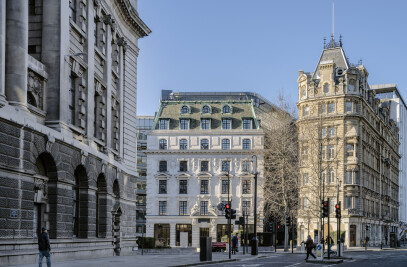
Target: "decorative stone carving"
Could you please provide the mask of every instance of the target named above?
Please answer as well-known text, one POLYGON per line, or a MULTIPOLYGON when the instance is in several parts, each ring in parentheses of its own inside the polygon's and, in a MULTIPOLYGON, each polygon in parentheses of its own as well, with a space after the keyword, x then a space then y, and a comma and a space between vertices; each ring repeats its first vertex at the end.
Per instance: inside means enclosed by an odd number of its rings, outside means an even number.
POLYGON ((44 106, 43 107, 44 86, 44 81, 45 79, 41 76, 32 71, 28 71, 27 86, 27 98, 28 104, 43 110, 44 106))
POLYGON ((88 152, 83 150, 81 152, 81 164, 84 165, 86 164, 86 160, 88 155, 88 152))
POLYGON ((126 51, 128 45, 127 42, 124 37, 120 37, 122 38, 118 38, 117 43, 118 45, 123 47, 124 51, 126 51))
POLYGON ((51 150, 52 146, 55 141, 55 138, 53 136, 49 135, 47 135, 46 138, 46 146, 45 148, 47 152, 51 152, 51 150))

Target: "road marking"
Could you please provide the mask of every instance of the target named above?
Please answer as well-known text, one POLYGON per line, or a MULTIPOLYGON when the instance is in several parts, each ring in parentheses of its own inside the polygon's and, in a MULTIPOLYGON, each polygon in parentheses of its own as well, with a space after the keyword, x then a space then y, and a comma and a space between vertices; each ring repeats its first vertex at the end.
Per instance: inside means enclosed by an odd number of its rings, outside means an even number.
POLYGON ((300 264, 302 263, 295 263, 295 264, 284 266, 286 267, 290 267, 295 266, 300 264))

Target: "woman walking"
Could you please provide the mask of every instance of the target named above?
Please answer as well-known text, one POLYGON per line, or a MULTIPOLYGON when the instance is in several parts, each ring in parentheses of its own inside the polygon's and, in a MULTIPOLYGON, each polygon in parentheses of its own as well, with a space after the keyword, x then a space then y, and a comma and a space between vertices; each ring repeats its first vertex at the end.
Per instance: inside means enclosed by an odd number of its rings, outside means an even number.
POLYGON ((307 255, 305 260, 308 260, 309 255, 313 256, 315 260, 316 256, 312 253, 312 249, 316 248, 315 247, 315 245, 310 235, 308 235, 308 237, 305 243, 306 247, 307 255))

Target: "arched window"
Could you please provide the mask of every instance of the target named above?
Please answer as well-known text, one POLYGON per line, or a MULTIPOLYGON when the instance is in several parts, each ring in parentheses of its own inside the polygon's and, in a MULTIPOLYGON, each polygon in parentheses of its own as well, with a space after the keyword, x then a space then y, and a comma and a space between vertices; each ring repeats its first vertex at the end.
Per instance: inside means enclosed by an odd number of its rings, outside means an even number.
POLYGON ((203 105, 202 112, 204 114, 210 113, 210 107, 208 105, 205 105, 204 107, 203 105))
POLYGON ((189 109, 188 106, 184 106, 186 105, 182 106, 181 110, 181 114, 184 114, 189 113, 189 109))
POLYGON ((160 139, 159 142, 159 149, 162 150, 166 150, 167 148, 167 140, 165 139, 160 139))
POLYGON ((328 93, 329 91, 329 85, 330 84, 326 83, 324 85, 324 93, 328 93))
POLYGON ((222 150, 229 150, 230 148, 230 140, 228 139, 223 139, 222 142, 222 150))
POLYGON ((187 140, 185 139, 181 139, 180 142, 180 150, 186 150, 187 148, 187 140))
POLYGON ((222 112, 223 110, 223 113, 231 113, 231 109, 229 105, 224 105, 223 108, 222 112))
POLYGON ((249 139, 244 139, 243 142, 243 150, 250 150, 251 148, 251 140, 249 139))
POLYGON ((201 149, 204 150, 208 150, 209 146, 209 142, 208 139, 202 139, 201 142, 201 149))

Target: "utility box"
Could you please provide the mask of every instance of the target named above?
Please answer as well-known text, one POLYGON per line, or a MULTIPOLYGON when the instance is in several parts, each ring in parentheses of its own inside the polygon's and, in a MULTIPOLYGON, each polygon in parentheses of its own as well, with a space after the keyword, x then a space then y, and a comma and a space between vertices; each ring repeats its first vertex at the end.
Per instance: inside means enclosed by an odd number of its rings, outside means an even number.
POLYGON ((212 261, 212 237, 200 237, 200 261, 212 261))

